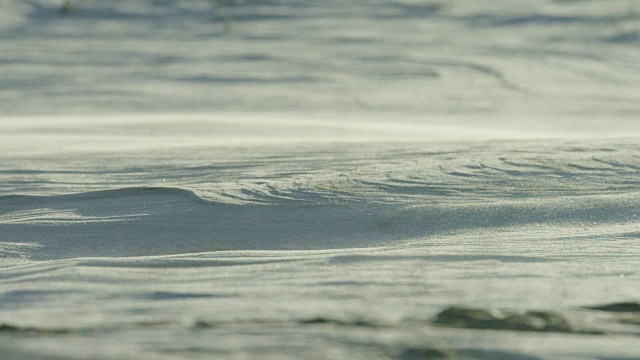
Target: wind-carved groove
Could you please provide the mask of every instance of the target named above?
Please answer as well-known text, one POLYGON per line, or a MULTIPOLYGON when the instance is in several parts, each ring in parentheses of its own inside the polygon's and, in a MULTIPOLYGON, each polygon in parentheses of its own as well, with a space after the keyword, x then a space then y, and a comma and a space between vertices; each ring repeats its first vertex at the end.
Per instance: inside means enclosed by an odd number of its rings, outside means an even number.
POLYGON ((359 60, 366 61, 396 61, 402 63, 409 64, 432 67, 434 68, 443 67, 463 69, 470 70, 481 75, 486 76, 493 79, 503 87, 509 90, 517 92, 526 95, 536 95, 535 93, 513 82, 506 77, 505 74, 491 66, 473 62, 461 61, 454 61, 433 59, 417 58, 408 58, 392 55, 394 56, 372 57, 363 57, 359 60))
POLYGON ((510 90, 527 95, 533 95, 534 93, 512 82, 501 72, 490 66, 479 64, 466 62, 462 62, 428 61, 427 63, 431 65, 438 66, 460 68, 471 70, 475 72, 492 78, 503 87, 510 90))

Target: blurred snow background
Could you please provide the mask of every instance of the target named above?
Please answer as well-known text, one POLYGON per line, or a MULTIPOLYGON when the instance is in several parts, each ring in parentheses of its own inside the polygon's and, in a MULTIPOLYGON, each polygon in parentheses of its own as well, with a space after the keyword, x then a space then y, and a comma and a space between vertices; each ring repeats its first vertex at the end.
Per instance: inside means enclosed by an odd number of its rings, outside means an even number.
POLYGON ((3 0, 0 5, 0 114, 51 114, 117 112, 216 112, 220 111, 359 112, 429 114, 472 114, 606 116, 634 117, 640 113, 640 4, 634 0, 555 0, 425 1, 357 0, 347 1, 281 0, 212 1, 184 0, 3 0))

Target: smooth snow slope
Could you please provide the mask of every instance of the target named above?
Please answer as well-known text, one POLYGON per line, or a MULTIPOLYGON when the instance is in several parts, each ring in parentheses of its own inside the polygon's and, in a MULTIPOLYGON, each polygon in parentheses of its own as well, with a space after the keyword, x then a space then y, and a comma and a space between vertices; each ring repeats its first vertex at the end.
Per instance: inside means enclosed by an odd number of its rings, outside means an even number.
POLYGON ((237 6, 216 6, 207 1, 72 1, 69 13, 61 14, 62 1, 3 1, 0 8, 0 359, 161 359, 262 358, 285 359, 639 359, 640 313, 640 160, 638 11, 636 1, 247 1, 237 6))

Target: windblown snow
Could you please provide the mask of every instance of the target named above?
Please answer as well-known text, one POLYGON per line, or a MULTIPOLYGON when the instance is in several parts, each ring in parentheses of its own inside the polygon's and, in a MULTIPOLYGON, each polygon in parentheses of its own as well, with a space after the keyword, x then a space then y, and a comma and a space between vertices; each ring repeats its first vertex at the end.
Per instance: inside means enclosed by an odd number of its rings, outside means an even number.
POLYGON ((17 359, 307 359, 640 359, 640 149, 640 4, 631 0, 350 1, 260 0, 231 1, 133 0, 4 0, 0 5, 0 358, 17 359))

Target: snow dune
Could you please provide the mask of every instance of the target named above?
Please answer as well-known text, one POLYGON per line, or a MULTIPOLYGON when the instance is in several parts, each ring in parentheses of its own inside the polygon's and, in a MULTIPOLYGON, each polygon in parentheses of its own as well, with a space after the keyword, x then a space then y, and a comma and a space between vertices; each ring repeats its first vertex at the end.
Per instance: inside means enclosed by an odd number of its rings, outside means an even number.
MULTIPOLYGON (((0 227, 5 243, 14 250, 6 255, 25 257, 35 260, 47 260, 86 257, 114 257, 162 255, 230 250, 301 250, 370 247, 457 232, 500 227, 522 227, 544 224, 555 225, 596 223, 600 226, 610 223, 627 223, 638 221, 639 198, 628 194, 613 196, 563 197, 538 201, 504 201, 487 204, 463 204, 404 205, 339 201, 334 204, 295 201, 296 193, 289 193, 290 200, 281 200, 274 194, 259 204, 232 204, 210 203, 185 190, 166 188, 129 188, 127 189, 45 197, 7 196, 1 198, 0 227)), ((633 230, 616 236, 635 238, 639 232, 633 230)))
POLYGON ((640 187, 638 6, 635 0, 339 1, 245 1, 241 3, 179 0, 97 1, 5 0, 0 7, 0 359, 300 359, 638 359, 640 187))

